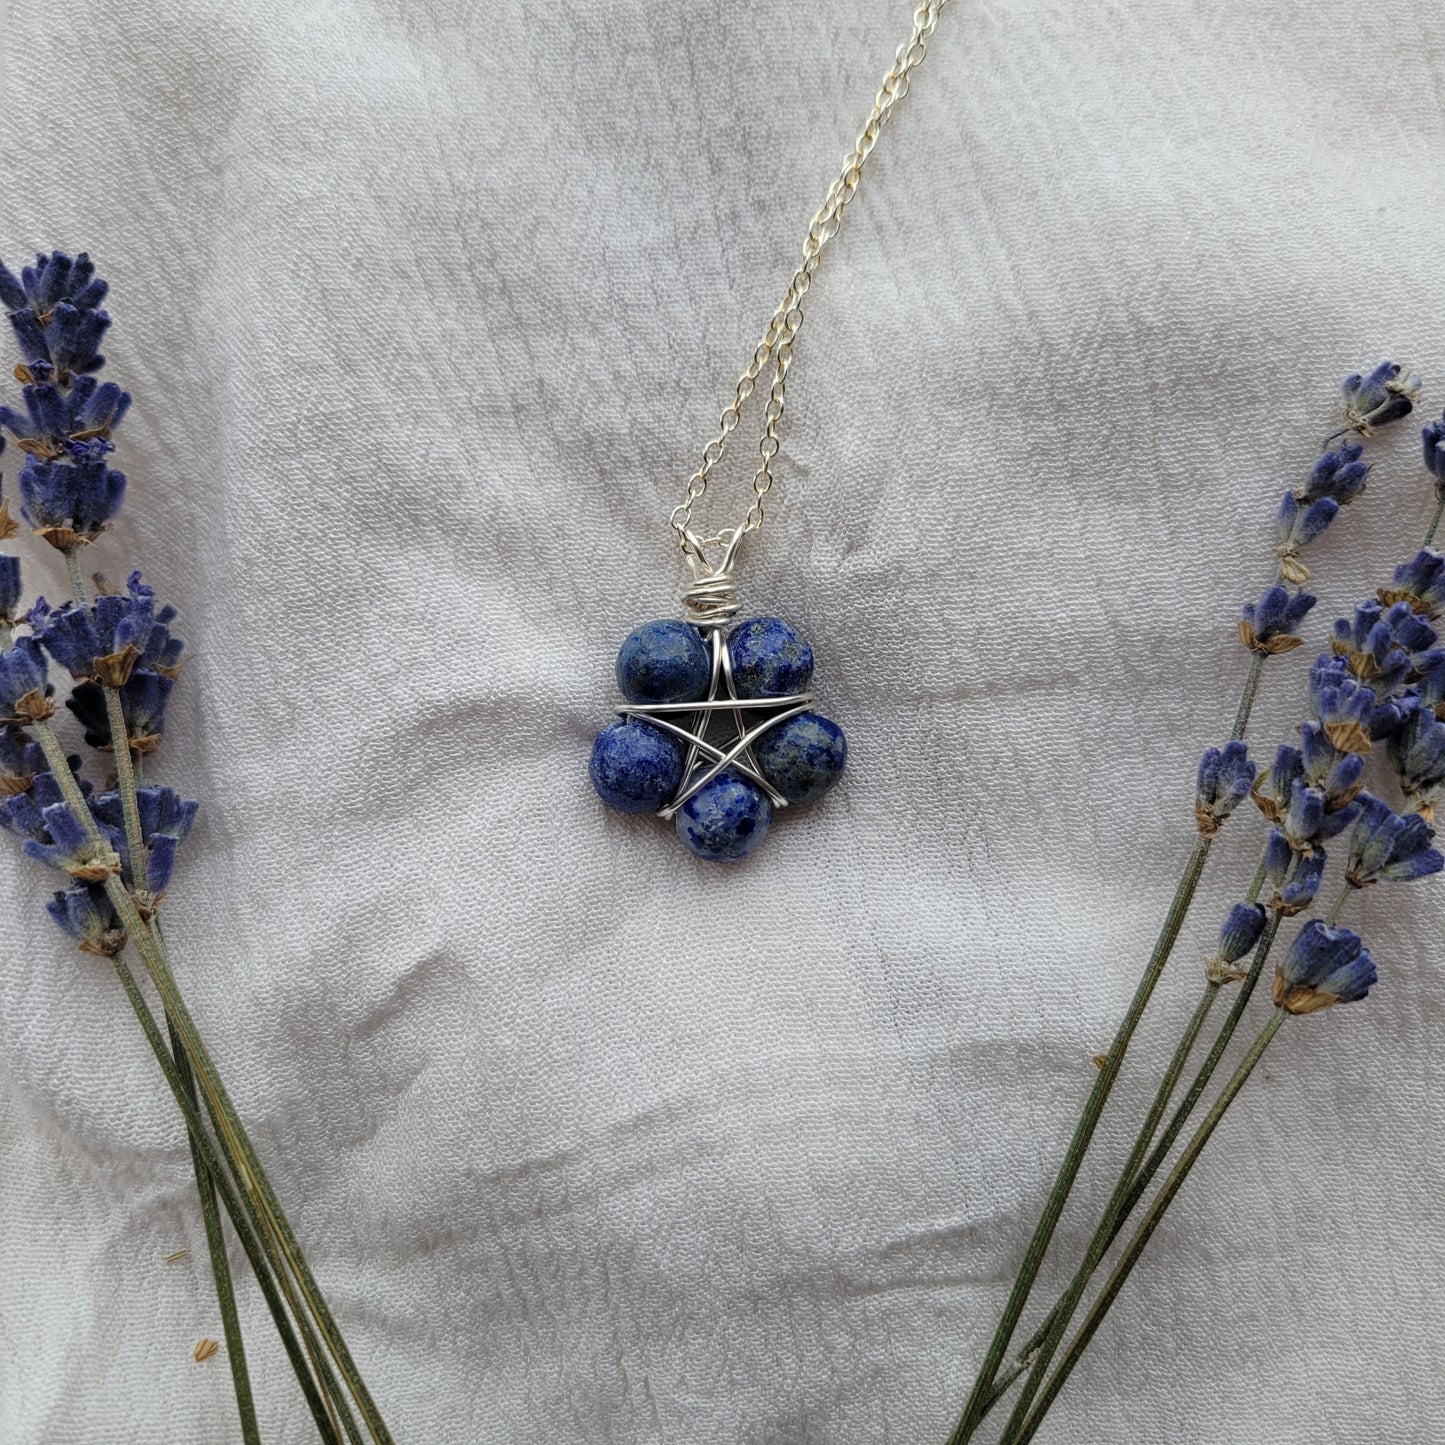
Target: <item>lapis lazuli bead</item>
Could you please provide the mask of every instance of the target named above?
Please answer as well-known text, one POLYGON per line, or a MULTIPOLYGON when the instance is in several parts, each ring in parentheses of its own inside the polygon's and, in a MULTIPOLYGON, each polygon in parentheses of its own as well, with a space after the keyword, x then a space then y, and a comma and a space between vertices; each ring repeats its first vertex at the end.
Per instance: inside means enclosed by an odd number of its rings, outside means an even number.
POLYGON ((593 745, 589 771, 594 788, 605 803, 616 809, 631 813, 653 812, 665 805, 677 791, 684 767, 680 745, 667 733, 636 720, 628 719, 610 724, 599 733, 593 745))
POLYGON ((616 680, 622 695, 631 703, 669 703, 695 701, 706 696, 711 678, 711 660, 709 652, 696 628, 679 620, 660 620, 644 624, 633 631, 622 644, 616 661, 616 680))
POLYGON ((729 651, 734 682, 738 696, 746 698, 784 697, 805 692, 811 679, 814 663, 812 650, 791 625, 777 618, 764 617, 742 622, 729 635, 729 651))
POLYGON ((701 859, 712 862, 738 861, 751 854, 765 836, 772 818, 772 806, 765 794, 749 781, 730 772, 724 772, 709 782, 678 811, 675 823, 677 835, 687 848, 701 859))
POLYGON ((754 753, 761 773, 791 804, 800 805, 816 800, 839 778, 846 764, 847 748, 843 730, 828 718, 813 712, 805 712, 772 728, 754 744, 754 753))

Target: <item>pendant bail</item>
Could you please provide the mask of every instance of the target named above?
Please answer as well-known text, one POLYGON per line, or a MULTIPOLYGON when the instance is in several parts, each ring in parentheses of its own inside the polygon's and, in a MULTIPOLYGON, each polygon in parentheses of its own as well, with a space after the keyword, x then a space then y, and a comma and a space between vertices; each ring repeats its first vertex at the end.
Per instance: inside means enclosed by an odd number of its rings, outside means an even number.
POLYGON ((724 628, 741 608, 741 601, 731 572, 747 528, 740 527, 720 532, 715 538, 703 539, 687 528, 681 529, 682 548, 692 575, 692 584, 683 592, 681 600, 687 620, 704 632, 724 628), (708 548, 718 548, 722 550, 715 563, 708 556, 708 548))

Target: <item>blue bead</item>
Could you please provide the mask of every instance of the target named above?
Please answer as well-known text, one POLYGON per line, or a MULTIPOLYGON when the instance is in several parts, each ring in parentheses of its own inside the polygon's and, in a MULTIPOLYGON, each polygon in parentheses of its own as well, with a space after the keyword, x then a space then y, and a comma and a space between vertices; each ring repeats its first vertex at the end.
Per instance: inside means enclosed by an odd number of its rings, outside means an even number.
POLYGON ((657 811, 675 794, 681 780, 683 763, 680 746, 671 736, 642 722, 630 719, 613 723, 601 731, 594 742, 589 771, 594 788, 605 803, 624 812, 639 813, 657 811))
POLYGON ((629 635, 619 650, 616 666, 617 684, 624 698, 633 703, 663 703, 695 701, 706 696, 711 680, 711 657, 697 630, 685 622, 674 620, 660 620, 641 625, 629 635))
POLYGON ((733 676, 738 696, 748 698, 783 697, 806 692, 813 670, 813 654, 810 647, 789 624, 779 619, 766 617, 747 621, 734 628, 728 639, 733 676))
POLYGON ((699 858, 713 862, 729 862, 747 857, 761 842, 771 822, 772 808, 768 798, 753 784, 731 772, 724 772, 708 783, 681 808, 676 816, 676 835, 699 858))
POLYGON ((846 764, 847 746, 842 729, 824 716, 811 712, 805 712, 782 723, 768 731, 754 745, 754 752, 761 774, 792 804, 804 804, 819 798, 840 776, 846 764))

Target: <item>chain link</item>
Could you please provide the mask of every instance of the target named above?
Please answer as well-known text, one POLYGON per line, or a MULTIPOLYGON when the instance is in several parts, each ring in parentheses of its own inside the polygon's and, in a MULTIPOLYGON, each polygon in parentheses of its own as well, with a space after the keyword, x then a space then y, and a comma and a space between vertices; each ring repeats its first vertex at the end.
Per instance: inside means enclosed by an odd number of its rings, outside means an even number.
POLYGON ((809 227, 800 263, 720 418, 718 433, 704 450, 700 464, 687 483, 683 502, 671 513, 670 522, 684 551, 692 555, 700 547, 724 545, 733 534, 756 530, 763 524, 766 499, 773 482, 772 464, 779 450, 778 426, 784 413, 786 378, 803 315, 803 304, 823 250, 839 229, 843 211, 858 189, 862 168, 893 110, 908 92, 912 73, 922 62, 945 0, 925 0, 914 11, 912 32, 898 52, 877 93, 869 117, 809 227), (769 361, 773 369, 764 412, 764 429, 759 444, 759 462, 752 483, 753 501, 741 527, 701 539, 691 531, 692 511, 707 489, 709 477, 769 361))

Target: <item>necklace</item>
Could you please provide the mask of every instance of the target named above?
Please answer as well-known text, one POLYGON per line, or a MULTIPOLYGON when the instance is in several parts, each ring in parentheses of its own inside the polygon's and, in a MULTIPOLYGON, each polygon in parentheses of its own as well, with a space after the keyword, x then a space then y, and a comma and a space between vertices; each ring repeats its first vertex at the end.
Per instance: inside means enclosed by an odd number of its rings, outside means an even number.
POLYGON ((773 616, 734 622, 741 606, 733 573, 744 538, 762 527, 779 441, 787 375, 813 275, 859 183, 863 165, 921 62, 945 0, 927 0, 914 11, 912 29, 881 84, 866 123, 809 227, 800 264, 770 321, 669 521, 691 577, 682 599, 684 618, 647 622, 628 635, 617 656, 618 720, 600 731, 591 754, 590 777, 603 802, 626 813, 654 812, 675 824, 678 839, 698 857, 713 862, 736 861, 752 853, 767 833, 776 810, 812 802, 828 790, 844 770, 848 748, 842 728, 811 708, 812 650, 791 625, 773 616), (772 366, 750 506, 742 523, 706 536, 694 528, 693 513, 759 379, 772 366), (717 723, 731 724, 731 736, 715 743, 709 735, 717 723))

